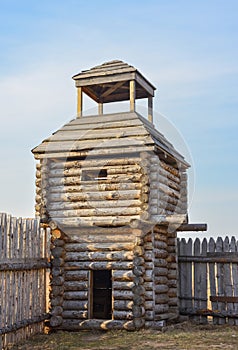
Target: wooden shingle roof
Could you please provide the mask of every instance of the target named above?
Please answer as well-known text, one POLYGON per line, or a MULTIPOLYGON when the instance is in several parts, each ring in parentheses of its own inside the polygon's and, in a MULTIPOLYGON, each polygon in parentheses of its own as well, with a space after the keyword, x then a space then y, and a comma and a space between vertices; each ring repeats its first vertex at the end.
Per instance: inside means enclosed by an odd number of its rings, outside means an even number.
POLYGON ((170 157, 180 162, 185 166, 189 166, 184 159, 184 158, 162 134, 155 129, 153 124, 136 112, 127 112, 125 113, 118 113, 101 115, 89 116, 74 119, 66 124, 43 142, 32 150, 36 158, 74 157, 78 155, 86 155, 89 151, 91 155, 125 154, 132 152, 149 151, 147 150, 163 152, 170 157))
POLYGON ((154 91, 156 88, 134 67, 120 60, 114 60, 81 72, 73 76, 76 87, 82 87, 83 91, 95 101, 99 103, 105 103, 118 101, 129 100, 129 81, 135 80, 136 84, 136 99, 147 98, 150 96, 154 96, 154 91))

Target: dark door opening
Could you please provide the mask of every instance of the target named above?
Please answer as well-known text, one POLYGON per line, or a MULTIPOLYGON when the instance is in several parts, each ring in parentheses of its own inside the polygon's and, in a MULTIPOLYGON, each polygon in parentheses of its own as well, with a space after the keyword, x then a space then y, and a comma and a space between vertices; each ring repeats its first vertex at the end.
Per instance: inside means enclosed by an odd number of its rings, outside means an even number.
POLYGON ((93 313, 92 317, 98 319, 111 319, 112 315, 112 277, 111 270, 94 270, 93 273, 93 313))

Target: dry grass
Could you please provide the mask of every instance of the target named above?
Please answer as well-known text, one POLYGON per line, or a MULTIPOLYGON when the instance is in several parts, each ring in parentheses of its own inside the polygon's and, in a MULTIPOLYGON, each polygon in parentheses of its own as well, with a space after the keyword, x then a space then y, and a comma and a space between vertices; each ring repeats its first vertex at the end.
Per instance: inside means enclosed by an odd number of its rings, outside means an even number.
POLYGON ((158 349, 165 350, 169 349, 180 350, 207 349, 211 350, 218 349, 229 349, 238 350, 238 327, 205 325, 207 326, 197 326, 187 322, 169 327, 162 332, 150 330, 143 330, 136 332, 119 331, 103 332, 88 331, 74 332, 60 332, 49 334, 36 335, 23 344, 14 347, 13 350, 88 350, 92 349, 103 350, 149 350, 158 349))

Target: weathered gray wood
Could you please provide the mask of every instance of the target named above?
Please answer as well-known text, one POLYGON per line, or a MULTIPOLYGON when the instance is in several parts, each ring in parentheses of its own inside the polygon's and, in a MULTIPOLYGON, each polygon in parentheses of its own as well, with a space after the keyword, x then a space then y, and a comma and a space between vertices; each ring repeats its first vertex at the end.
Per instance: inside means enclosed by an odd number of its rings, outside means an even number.
MULTIPOLYGON (((224 266, 224 283, 225 295, 228 296, 233 296, 232 283, 232 278, 231 273, 232 273, 231 269, 231 265, 229 263, 225 263, 224 266)), ((230 244, 229 239, 230 238, 226 237, 223 243, 223 251, 226 252, 230 252, 230 244)), ((233 313, 233 303, 227 302, 226 305, 226 309, 229 315, 233 313)), ((230 325, 234 325, 234 321, 233 319, 228 317, 228 324, 230 325)))
MULTIPOLYGON (((202 280, 202 278, 200 264, 195 264, 194 269, 194 309, 199 311, 200 307, 201 296, 201 292, 202 284, 201 286, 202 280)), ((194 255, 200 255, 200 240, 197 238, 194 243, 194 255)), ((197 322, 201 321, 200 320, 200 317, 198 316, 194 316, 194 320, 197 322)))
MULTIPOLYGON (((236 298, 238 295, 238 263, 233 263, 231 269, 232 267, 232 271, 233 289, 233 294, 236 298)), ((230 248, 231 246, 231 253, 236 253, 237 255, 237 243, 235 238, 234 235, 231 239, 230 248)), ((234 303, 233 313, 238 314, 238 303, 234 303)), ((234 324, 237 325, 238 325, 238 318, 236 319, 234 319, 234 324)))
MULTIPOLYGON (((201 298, 200 307, 202 310, 206 310, 208 307, 207 301, 208 299, 207 291, 208 289, 207 276, 208 278, 207 271, 207 264, 205 261, 203 264, 202 262, 200 267, 201 275, 201 294, 200 292, 201 298)), ((207 241, 205 237, 202 242, 201 250, 201 254, 204 255, 207 253, 207 241)), ((201 318, 200 323, 205 324, 209 323, 206 316, 201 316, 201 318)))
MULTIPOLYGON (((209 277, 210 291, 210 295, 217 295, 216 285, 215 268, 215 263, 209 263, 209 277)), ((215 252, 215 248, 216 248, 215 242, 213 238, 210 238, 209 243, 209 252, 211 253, 215 252)), ((213 302, 211 303, 212 307, 212 310, 217 310, 218 308, 217 302, 213 302)), ((218 318, 214 317, 213 318, 213 324, 218 324, 218 318)))
POLYGON ((0 254, 1 260, 0 269, 1 273, 0 280, 1 284, 0 293, 1 307, 0 322, 3 326, 0 332, 5 340, 5 346, 7 346, 8 342, 15 343, 20 340, 26 339, 29 335, 43 330, 44 324, 44 320, 48 318, 46 306, 46 292, 44 289, 44 282, 46 277, 46 271, 49 266, 48 258, 45 247, 45 230, 40 229, 39 220, 29 219, 14 218, 9 215, 0 214, 0 233, 1 237, 0 254), (42 290, 39 290, 39 286, 42 286, 42 290))
MULTIPOLYGON (((217 266, 217 281, 218 289, 217 291, 219 296, 221 296, 225 294, 224 281, 224 263, 218 263, 217 266)), ((216 243, 216 251, 219 252, 223 252, 223 241, 221 237, 218 237, 216 243)), ((225 303, 219 302, 218 303, 218 307, 219 311, 223 312, 226 311, 225 308, 225 303)), ((218 324, 225 324, 225 319, 221 318, 218 319, 218 324)))

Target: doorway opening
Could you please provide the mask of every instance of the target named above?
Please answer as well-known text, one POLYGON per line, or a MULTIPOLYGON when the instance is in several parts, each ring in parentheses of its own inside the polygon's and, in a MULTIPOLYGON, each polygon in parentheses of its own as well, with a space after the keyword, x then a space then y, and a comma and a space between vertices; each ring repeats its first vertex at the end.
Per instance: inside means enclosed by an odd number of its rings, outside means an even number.
POLYGON ((93 277, 92 275, 93 288, 92 292, 93 296, 93 303, 92 318, 101 319, 111 319, 112 317, 112 271, 110 270, 94 270, 93 272, 92 270, 93 277))

